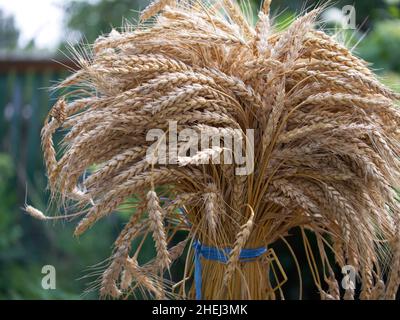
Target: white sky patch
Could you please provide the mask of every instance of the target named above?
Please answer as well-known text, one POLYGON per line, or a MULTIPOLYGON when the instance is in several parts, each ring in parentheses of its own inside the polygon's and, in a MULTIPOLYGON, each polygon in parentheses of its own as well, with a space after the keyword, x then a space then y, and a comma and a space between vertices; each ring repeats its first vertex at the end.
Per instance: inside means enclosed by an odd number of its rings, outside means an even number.
POLYGON ((35 43, 38 48, 45 49, 43 48, 52 49, 56 48, 65 35, 63 23, 64 14, 62 6, 65 1, 57 0, 0 0, 0 9, 7 14, 13 14, 16 24, 20 31, 20 37, 19 42, 20 46, 25 46, 30 40, 35 39, 35 43))

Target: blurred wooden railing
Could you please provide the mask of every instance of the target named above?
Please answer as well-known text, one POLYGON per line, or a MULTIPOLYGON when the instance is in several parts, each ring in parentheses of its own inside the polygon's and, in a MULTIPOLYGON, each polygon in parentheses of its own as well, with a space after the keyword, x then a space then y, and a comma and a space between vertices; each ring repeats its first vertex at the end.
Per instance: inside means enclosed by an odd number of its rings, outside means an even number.
POLYGON ((43 178, 43 163, 40 148, 40 131, 44 120, 49 110, 57 98, 56 93, 49 89, 69 73, 69 68, 75 68, 70 60, 57 62, 53 58, 25 57, 19 57, 13 56, 0 56, 0 153, 10 154, 17 173, 17 186, 19 190, 23 184, 31 184, 39 176, 43 178))

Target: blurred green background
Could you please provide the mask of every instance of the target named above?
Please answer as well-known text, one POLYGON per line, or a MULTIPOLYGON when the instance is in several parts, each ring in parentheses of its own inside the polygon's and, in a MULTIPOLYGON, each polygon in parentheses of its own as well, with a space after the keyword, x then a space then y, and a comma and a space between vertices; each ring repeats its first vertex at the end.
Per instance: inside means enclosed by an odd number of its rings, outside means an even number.
MULTIPOLYGON (((52 85, 69 74, 68 69, 54 61, 54 59, 69 64, 66 40, 62 41, 57 48, 48 49, 38 48, 34 39, 21 45, 19 41, 20 31, 16 23, 16 17, 4 12, 0 3, 0 299, 94 299, 98 296, 96 290, 83 294, 85 290, 91 286, 90 282, 96 279, 95 265, 102 262, 109 257, 113 243, 121 227, 127 220, 128 213, 117 213, 99 223, 79 240, 72 236, 74 223, 44 223, 36 221, 25 215, 22 210, 25 201, 43 210, 47 208, 48 198, 40 141, 40 129, 45 116, 58 96, 47 89, 52 85), (43 265, 53 265, 57 272, 57 290, 44 290, 41 286, 43 265), (93 272, 94 276, 81 278, 93 272)), ((327 30, 333 33, 340 31, 346 44, 362 57, 370 62, 383 81, 396 90, 400 89, 400 0, 332 1, 331 6, 323 16, 327 30), (341 30, 338 20, 344 5, 355 5, 357 30, 341 30)), ((124 18, 134 24, 138 10, 146 5, 146 0, 90 0, 84 1, 58 1, 64 11, 63 30, 73 36, 72 44, 82 40, 91 43, 97 36, 125 23, 124 18)), ((283 25, 298 13, 317 2, 309 1, 305 4, 297 0, 276 0, 271 7, 277 22, 283 25)), ((289 276, 296 277, 296 271, 286 248, 278 246, 277 251, 281 252, 281 259, 289 276)), ((297 280, 284 287, 288 298, 297 298, 297 280)), ((315 298, 315 292, 306 281, 305 298, 315 298)), ((250 4, 257 9, 260 1, 255 0, 250 4)), ((152 256, 153 251, 149 249, 147 255, 152 256)), ((38 7, 42 1, 37 1, 38 7)))

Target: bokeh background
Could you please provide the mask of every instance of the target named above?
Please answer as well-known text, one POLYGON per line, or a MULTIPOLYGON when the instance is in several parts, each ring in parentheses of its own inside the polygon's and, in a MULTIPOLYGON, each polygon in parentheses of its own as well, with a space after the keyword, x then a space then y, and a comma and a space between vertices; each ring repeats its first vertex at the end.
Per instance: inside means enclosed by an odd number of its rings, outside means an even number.
MULTIPOLYGON (((40 142, 40 130, 46 114, 57 98, 57 93, 50 90, 51 86, 67 76, 74 65, 71 59, 71 46, 77 46, 80 42, 91 43, 100 35, 128 23, 135 25, 139 10, 145 7, 149 0, 85 0, 79 1, 63 0, 0 0, 0 299, 97 299, 97 291, 88 289, 111 252, 111 247, 122 225, 126 222, 129 212, 119 212, 100 222, 79 240, 72 236, 74 223, 44 223, 36 221, 24 214, 22 208, 26 201, 38 208, 47 210, 48 196, 40 142), (57 272, 57 290, 44 290, 40 284, 43 276, 41 272, 43 265, 53 265, 57 272)), ((357 54, 370 62, 383 81, 395 90, 400 90, 400 0, 358 0, 354 1, 340 0, 330 4, 323 16, 325 29, 333 33, 340 33, 343 40, 357 54), (342 30, 339 23, 344 5, 355 5, 357 30, 342 30)), ((283 27, 305 8, 315 5, 315 1, 275 0, 272 4, 272 11, 276 16, 276 21, 283 27)), ((296 270, 287 248, 277 243, 276 249, 289 277, 296 277, 296 270)), ((304 298, 317 298, 316 291, 311 284, 311 276, 304 270, 304 298)), ((283 287, 287 298, 297 298, 299 282, 293 281, 283 287)), ((302 248, 294 231, 290 241, 300 256, 302 248)), ((147 253, 143 260, 149 259, 154 253, 149 242, 147 253)), ((258 9, 260 0, 249 0, 252 7, 258 9)), ((184 261, 177 261, 176 272, 182 267, 184 261)))

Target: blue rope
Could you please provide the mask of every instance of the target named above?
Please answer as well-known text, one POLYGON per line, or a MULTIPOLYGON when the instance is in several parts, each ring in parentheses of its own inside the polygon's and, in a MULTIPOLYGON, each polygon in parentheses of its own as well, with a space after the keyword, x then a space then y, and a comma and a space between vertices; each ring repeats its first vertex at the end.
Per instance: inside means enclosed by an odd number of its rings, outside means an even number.
MULTIPOLYGON (((196 299, 201 301, 202 287, 202 274, 201 257, 210 260, 218 261, 227 264, 231 250, 230 248, 219 249, 214 247, 210 247, 203 245, 196 239, 193 244, 195 252, 195 271, 194 277, 196 293, 196 299)), ((264 254, 268 250, 264 247, 259 248, 251 249, 242 249, 239 256, 239 260, 242 262, 250 261, 264 254)))

